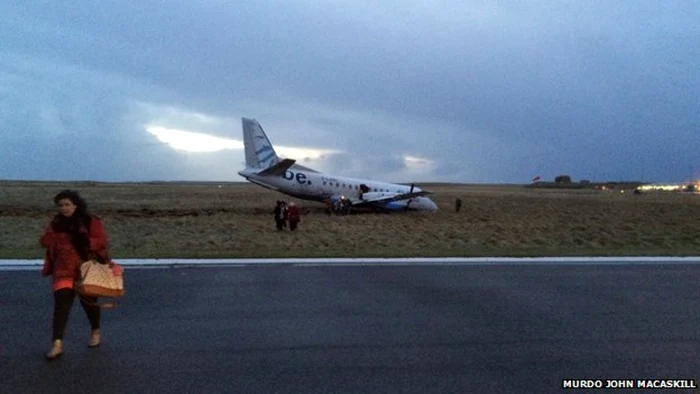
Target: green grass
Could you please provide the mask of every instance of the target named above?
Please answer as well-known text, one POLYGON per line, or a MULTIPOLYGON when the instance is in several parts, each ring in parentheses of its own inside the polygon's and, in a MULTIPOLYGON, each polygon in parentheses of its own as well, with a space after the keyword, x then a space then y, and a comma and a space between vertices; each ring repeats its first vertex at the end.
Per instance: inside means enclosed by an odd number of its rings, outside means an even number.
POLYGON ((637 195, 587 190, 527 189, 521 186, 433 184, 428 188, 441 209, 438 213, 370 214, 343 216, 326 216, 321 204, 295 200, 253 185, 226 184, 220 189, 217 184, 73 184, 42 182, 0 182, 0 258, 41 258, 44 252, 37 243, 42 230, 53 214, 52 196, 65 187, 75 187, 85 196, 92 211, 102 217, 110 238, 111 254, 115 260, 122 258, 347 257, 466 257, 603 256, 681 256, 700 255, 700 195, 665 193, 637 195), (304 212, 298 232, 276 232, 271 212, 277 198, 300 202, 304 212), (456 197, 462 198, 463 206, 459 213, 454 213, 453 204, 456 197))

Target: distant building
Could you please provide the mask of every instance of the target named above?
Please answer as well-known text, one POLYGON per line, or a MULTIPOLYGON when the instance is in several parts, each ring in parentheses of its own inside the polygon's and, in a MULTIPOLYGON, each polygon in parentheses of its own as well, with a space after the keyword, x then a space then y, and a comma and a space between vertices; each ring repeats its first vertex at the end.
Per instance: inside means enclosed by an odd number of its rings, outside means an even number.
POLYGON ((556 177, 555 178, 555 183, 558 184, 568 184, 572 183, 571 178, 570 176, 566 175, 561 175, 556 177))

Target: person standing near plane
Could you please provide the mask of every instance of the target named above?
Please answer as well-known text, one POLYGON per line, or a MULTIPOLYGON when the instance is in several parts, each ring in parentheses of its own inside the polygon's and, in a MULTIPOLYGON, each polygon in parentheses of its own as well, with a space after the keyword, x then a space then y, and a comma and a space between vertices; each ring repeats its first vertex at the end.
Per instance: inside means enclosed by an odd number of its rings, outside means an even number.
POLYGON ((287 214, 287 209, 286 205, 284 201, 278 200, 275 208, 273 212, 275 219, 277 231, 281 231, 286 226, 287 214))
POLYGON ((288 213, 288 218, 290 227, 290 231, 294 231, 297 227, 297 226, 300 221, 300 217, 301 213, 300 211, 300 207, 293 202, 289 202, 288 213))
POLYGON ((349 198, 345 197, 341 197, 340 206, 340 213, 343 215, 348 215, 350 211, 351 204, 352 204, 349 198))
MULTIPOLYGON (((59 212, 46 227, 40 239, 41 246, 47 249, 41 275, 53 277, 54 308, 53 315, 53 346, 46 355, 47 359, 52 360, 63 354, 63 342, 64 332, 75 295, 74 281, 79 278, 80 264, 91 259, 104 263, 110 262, 107 251, 108 239, 100 218, 88 213, 86 203, 77 191, 63 190, 53 198, 59 212)), ((88 344, 90 348, 100 345, 100 325, 101 311, 96 297, 81 297, 81 304, 87 316, 92 330, 88 344)))
POLYGON ((460 198, 456 198, 455 203, 455 211, 458 212, 460 211, 462 204, 462 200, 460 198))

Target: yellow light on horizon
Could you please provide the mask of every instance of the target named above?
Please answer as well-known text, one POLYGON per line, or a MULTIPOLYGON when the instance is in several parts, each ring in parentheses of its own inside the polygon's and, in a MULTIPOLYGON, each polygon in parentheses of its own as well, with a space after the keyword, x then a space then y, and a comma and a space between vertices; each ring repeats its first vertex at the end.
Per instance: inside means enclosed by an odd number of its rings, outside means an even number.
POLYGON ((643 191, 650 190, 672 191, 678 191, 682 189, 682 186, 678 185, 671 185, 654 184, 650 185, 643 185, 637 188, 638 189, 643 191))

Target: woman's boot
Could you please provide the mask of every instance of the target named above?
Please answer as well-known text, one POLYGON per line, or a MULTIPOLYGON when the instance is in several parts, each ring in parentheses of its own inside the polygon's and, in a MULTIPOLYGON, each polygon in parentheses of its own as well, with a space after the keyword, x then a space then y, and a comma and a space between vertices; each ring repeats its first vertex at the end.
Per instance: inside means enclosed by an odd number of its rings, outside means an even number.
POLYGON ((101 342, 100 329, 95 329, 91 331, 90 341, 89 339, 88 347, 93 348, 99 346, 101 342))
POLYGON ((50 351, 46 354, 46 358, 49 360, 53 360, 62 355, 63 351, 63 341, 59 339, 53 341, 53 345, 50 351))

